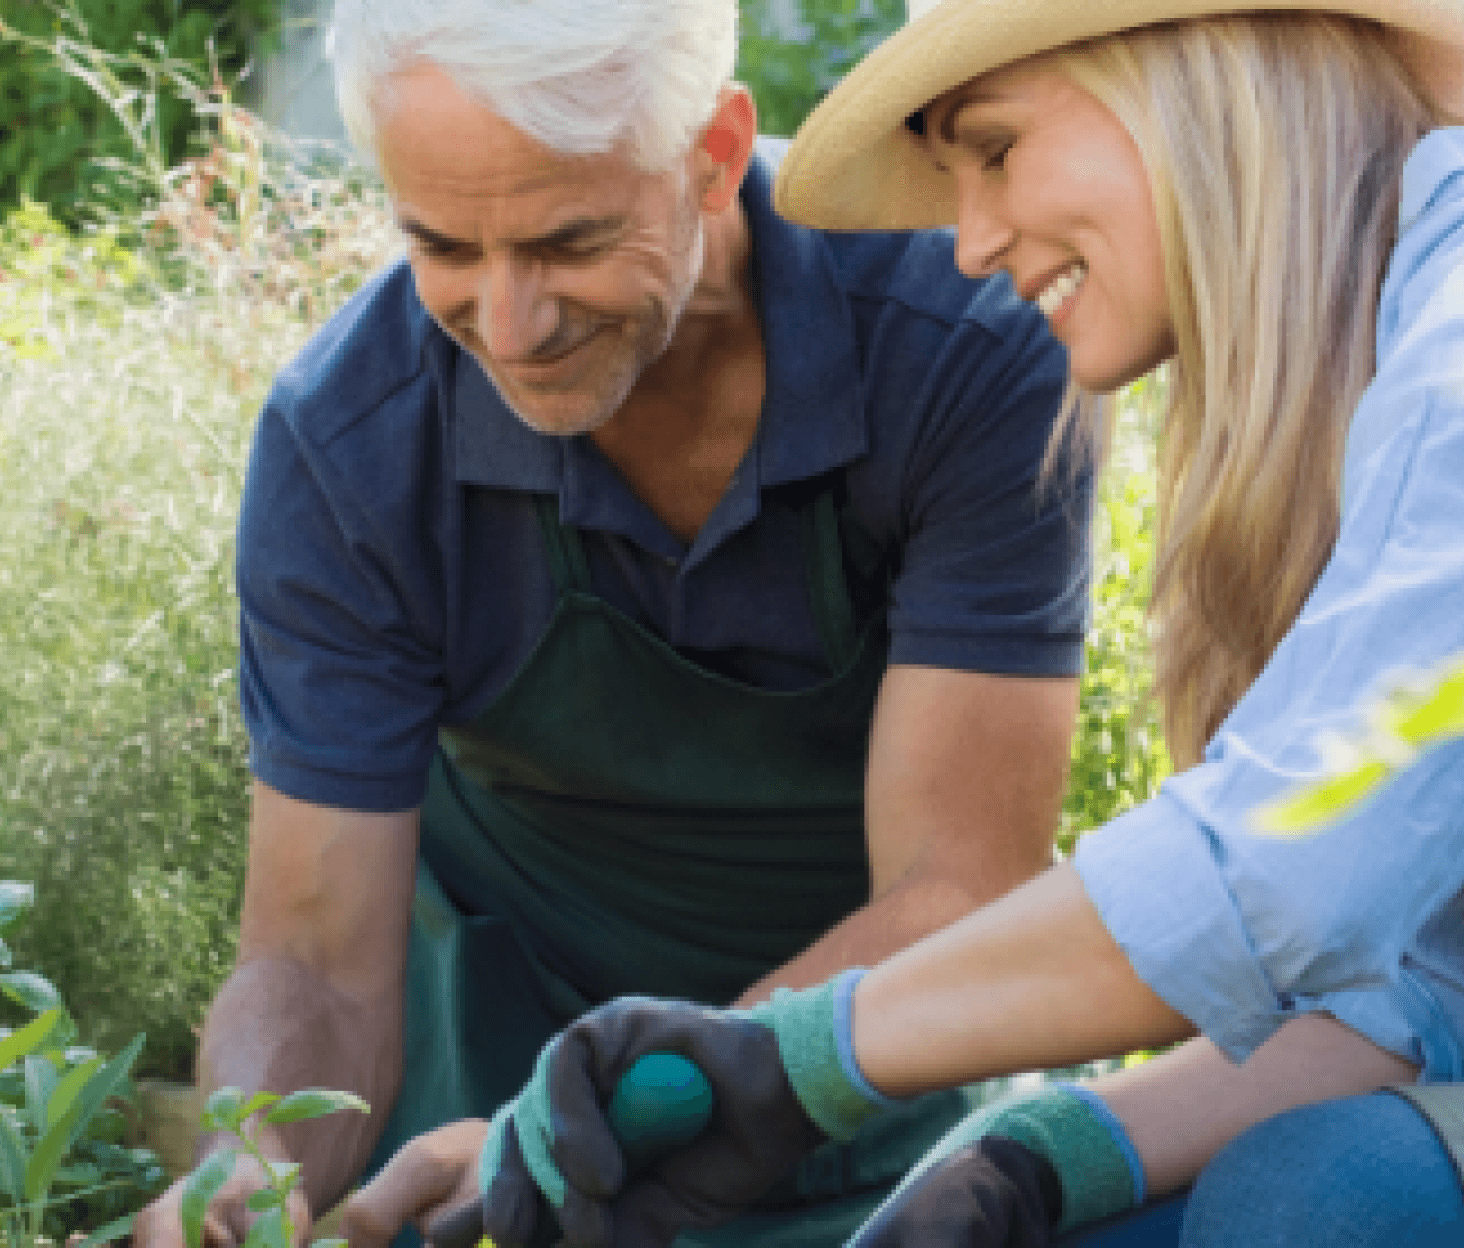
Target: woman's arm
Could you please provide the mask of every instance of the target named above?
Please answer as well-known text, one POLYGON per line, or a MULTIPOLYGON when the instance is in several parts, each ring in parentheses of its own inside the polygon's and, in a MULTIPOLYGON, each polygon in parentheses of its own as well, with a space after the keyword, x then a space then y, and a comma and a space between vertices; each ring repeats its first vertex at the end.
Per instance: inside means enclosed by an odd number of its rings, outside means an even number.
POLYGON ((1257 1049, 1243 1065, 1236 1065, 1202 1036, 1132 1068, 1097 1079, 1087 1086, 1102 1097, 1123 1125, 1144 1166, 1148 1194, 1158 1197, 1187 1186, 1223 1145, 1254 1124, 1292 1108, 1333 1098, 1368 1093, 1390 1084, 1414 1081, 1416 1066, 1384 1050, 1330 1016, 1318 1014, 1296 1018, 1257 1049))
POLYGON ((971 915, 870 969, 854 992, 853 1041, 858 1064, 873 1086, 892 1096, 904 1096, 1016 1071, 1064 1066, 1144 1048, 1157 1048, 1192 1035, 1195 1029, 1141 980, 1108 932, 1071 864, 1060 864, 971 915))

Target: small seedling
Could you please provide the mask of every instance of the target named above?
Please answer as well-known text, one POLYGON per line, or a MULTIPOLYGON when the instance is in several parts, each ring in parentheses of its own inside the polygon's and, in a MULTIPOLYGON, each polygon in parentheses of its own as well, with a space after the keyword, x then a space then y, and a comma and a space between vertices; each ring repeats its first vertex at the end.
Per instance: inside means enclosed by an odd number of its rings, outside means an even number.
MULTIPOLYGON (((256 1139, 260 1124, 278 1125, 320 1117, 350 1108, 369 1114, 369 1105, 358 1096, 348 1092, 309 1088, 283 1096, 266 1092, 247 1093, 239 1088, 225 1087, 209 1095, 200 1122, 209 1131, 227 1131, 237 1139, 244 1152, 256 1160, 267 1177, 267 1185, 248 1198, 247 1209, 260 1215, 250 1229, 245 1248, 293 1248, 295 1229, 287 1211, 287 1200, 301 1179, 301 1166, 266 1158, 256 1139)), ((182 1198, 182 1221, 188 1248, 202 1248, 203 1222, 209 1203, 232 1174, 241 1149, 229 1148, 216 1151, 196 1167, 186 1181, 182 1198)), ((339 1238, 315 1239, 312 1248, 346 1248, 346 1240, 339 1238)))

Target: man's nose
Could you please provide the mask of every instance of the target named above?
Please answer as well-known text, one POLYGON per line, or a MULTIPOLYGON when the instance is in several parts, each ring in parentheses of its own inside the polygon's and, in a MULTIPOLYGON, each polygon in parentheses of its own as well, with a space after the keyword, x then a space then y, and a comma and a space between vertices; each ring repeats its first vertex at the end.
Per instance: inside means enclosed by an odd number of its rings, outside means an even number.
POLYGON ((504 360, 517 360, 528 356, 554 334, 558 321, 558 310, 549 290, 542 266, 510 257, 501 257, 489 264, 482 278, 477 299, 478 332, 491 356, 504 360))

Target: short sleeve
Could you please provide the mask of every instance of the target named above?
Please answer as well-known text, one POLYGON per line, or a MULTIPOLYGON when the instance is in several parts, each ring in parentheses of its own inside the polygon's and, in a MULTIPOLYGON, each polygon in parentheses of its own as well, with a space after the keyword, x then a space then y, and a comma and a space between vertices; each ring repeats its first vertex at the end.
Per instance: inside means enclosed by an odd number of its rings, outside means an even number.
MULTIPOLYGON (((914 400, 924 408, 908 461, 903 558, 890 598, 891 661, 1008 675, 1071 676, 1081 671, 1088 610, 1092 480, 1087 467, 1060 456, 1045 478, 1041 468, 1066 384, 1066 356, 1032 309, 1008 306, 999 317, 968 320, 951 336, 914 400)), ((986 300, 1001 298, 1001 289, 987 290, 986 300)))
MULTIPOLYGON (((258 424, 241 508, 237 571, 240 610, 241 698, 254 774, 289 796, 348 809, 378 811, 409 809, 420 803, 436 738, 436 720, 443 696, 441 648, 432 635, 440 626, 431 548, 414 535, 411 495, 377 494, 368 509, 359 490, 371 491, 371 478, 350 483, 325 447, 312 441, 288 392, 276 389, 258 424)), ((411 442, 401 446, 401 459, 411 461, 411 442)))

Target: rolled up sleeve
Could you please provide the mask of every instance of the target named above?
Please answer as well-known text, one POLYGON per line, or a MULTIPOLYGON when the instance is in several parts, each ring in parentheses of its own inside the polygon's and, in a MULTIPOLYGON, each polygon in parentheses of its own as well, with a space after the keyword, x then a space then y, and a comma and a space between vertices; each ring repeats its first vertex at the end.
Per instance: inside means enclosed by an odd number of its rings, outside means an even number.
POLYGON ((1464 897, 1464 741, 1436 743, 1349 814, 1310 837, 1276 838, 1259 833, 1252 818, 1260 806, 1326 773, 1320 743, 1327 735, 1356 736, 1365 729, 1368 702, 1464 653, 1464 176, 1464 130, 1425 138, 1405 177, 1403 234, 1379 309, 1379 372, 1360 403, 1348 436, 1342 525, 1332 557, 1295 624, 1210 743, 1201 764, 1169 779, 1154 799, 1080 840, 1074 860, 1089 896, 1141 977, 1232 1057, 1242 1059, 1293 1014, 1326 1010, 1387 1049, 1421 1064, 1425 1078, 1464 1078, 1464 966, 1459 965, 1464 897))

